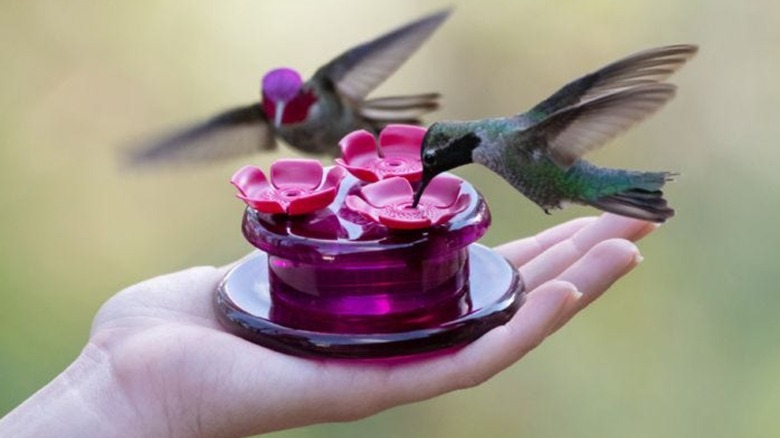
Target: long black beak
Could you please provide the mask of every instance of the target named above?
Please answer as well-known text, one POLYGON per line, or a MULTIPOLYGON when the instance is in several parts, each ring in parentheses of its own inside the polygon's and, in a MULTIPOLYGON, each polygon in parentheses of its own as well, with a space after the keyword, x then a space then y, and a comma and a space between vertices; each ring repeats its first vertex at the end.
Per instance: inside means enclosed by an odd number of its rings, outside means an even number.
POLYGON ((425 189, 430 182, 433 178, 433 176, 427 172, 423 171, 423 176, 419 186, 414 196, 413 205, 412 203, 412 208, 416 208, 425 189))

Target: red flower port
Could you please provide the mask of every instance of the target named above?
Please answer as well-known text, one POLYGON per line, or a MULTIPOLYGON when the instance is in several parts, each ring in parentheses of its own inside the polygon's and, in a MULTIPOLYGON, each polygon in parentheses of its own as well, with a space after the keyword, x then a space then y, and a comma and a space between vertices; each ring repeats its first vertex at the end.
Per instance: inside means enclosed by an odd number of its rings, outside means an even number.
POLYGON ((367 182, 373 182, 392 177, 402 177, 412 182, 420 181, 422 173, 422 168, 420 154, 422 140, 426 132, 425 128, 415 126, 394 124, 386 126, 380 134, 378 142, 372 134, 364 130, 355 131, 343 138, 339 143, 342 150, 342 157, 335 160, 338 165, 343 167, 356 177, 367 182))
POLYGON ((358 195, 349 195, 346 200, 346 207, 374 221, 394 229, 419 229, 431 227, 445 223, 468 206, 470 198, 465 194, 460 194, 460 187, 462 180, 453 176, 439 175, 431 181, 423 194, 417 207, 411 208, 414 192, 410 182, 401 177, 393 177, 369 184, 361 188, 358 195))
POLYGON ((236 196, 241 199, 250 207, 263 213, 276 214, 286 214, 291 216, 302 215, 327 207, 335 198, 339 185, 345 174, 344 168, 336 167, 331 168, 323 180, 324 169, 319 161, 308 159, 280 159, 273 163, 270 170, 270 181, 260 169, 252 166, 246 166, 237 171, 229 181, 240 191, 236 196))

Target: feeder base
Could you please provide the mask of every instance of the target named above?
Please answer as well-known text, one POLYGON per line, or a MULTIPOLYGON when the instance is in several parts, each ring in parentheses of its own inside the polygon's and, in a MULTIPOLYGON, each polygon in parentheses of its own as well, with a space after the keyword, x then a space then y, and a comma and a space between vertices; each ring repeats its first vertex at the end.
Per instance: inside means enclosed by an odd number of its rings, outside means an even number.
POLYGON ((507 322, 524 301, 524 287, 517 271, 509 262, 493 250, 478 244, 471 244, 469 248, 470 286, 463 311, 456 317, 432 327, 392 333, 356 334, 320 332, 293 328, 273 319, 272 300, 268 279, 267 255, 259 250, 243 261, 229 272, 218 287, 215 297, 216 312, 222 324, 231 332, 254 343, 285 353, 299 356, 362 359, 401 357, 462 347, 494 328, 507 322))

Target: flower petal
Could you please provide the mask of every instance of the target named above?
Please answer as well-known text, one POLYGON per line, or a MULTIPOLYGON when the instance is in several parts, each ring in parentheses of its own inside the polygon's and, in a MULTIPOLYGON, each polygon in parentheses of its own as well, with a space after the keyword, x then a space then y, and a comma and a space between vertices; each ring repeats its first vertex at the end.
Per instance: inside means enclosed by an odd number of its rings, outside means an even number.
POLYGON ((338 189, 338 187, 343 178, 346 176, 346 170, 341 167, 335 166, 330 168, 324 180, 318 190, 322 190, 332 188, 338 189))
POLYGON ((448 210, 454 211, 453 216, 465 210, 469 206, 471 202, 471 197, 465 193, 460 195, 454 205, 450 206, 448 210))
POLYGON ((411 181, 419 181, 422 176, 421 149, 422 140, 427 130, 421 127, 409 125, 391 124, 386 127, 380 132, 379 143, 385 157, 383 165, 381 167, 385 168, 385 174, 391 174, 397 176, 401 176, 411 181))
POLYGON ((286 209, 284 204, 277 200, 271 199, 261 199, 248 197, 238 194, 237 197, 242 200, 250 207, 263 213, 274 214, 285 213, 286 209))
POLYGON ((339 166, 347 170, 354 176, 362 181, 369 182, 375 182, 380 180, 380 176, 368 168, 353 166, 348 165, 345 161, 340 158, 335 159, 335 163, 339 166))
POLYGON ((406 179, 399 177, 391 177, 362 187, 360 191, 363 197, 367 202, 376 207, 382 207, 399 203, 406 201, 411 204, 413 200, 413 190, 410 184, 406 179))
POLYGON ((432 223, 431 219, 427 217, 417 218, 411 218, 399 217, 395 215, 389 215, 386 210, 379 211, 379 222, 390 228, 397 229, 405 229, 409 230, 414 229, 421 229, 430 227, 432 223))
POLYGON ((342 157, 335 160, 336 164, 346 169, 356 177, 362 181, 371 182, 377 181, 381 179, 381 175, 375 172, 371 163, 378 160, 377 146, 376 140, 372 134, 365 130, 359 130, 351 133, 346 136, 339 142, 342 152, 342 157))
POLYGON ((339 145, 342 151, 342 157, 346 163, 350 163, 355 157, 364 155, 377 156, 377 149, 376 140, 372 134, 365 130, 359 130, 351 133, 344 137, 339 143, 339 145))
POLYGON ((378 209, 369 204, 360 197, 356 195, 349 195, 345 200, 345 205, 351 210, 357 213, 374 221, 375 222, 379 222, 378 209))
POLYGON ((277 188, 299 188, 311 190, 319 186, 322 180, 323 172, 322 164, 318 160, 310 159, 281 159, 272 163, 270 171, 272 184, 277 188))
POLYGON ((435 207, 444 208, 448 207, 456 201, 460 192, 460 188, 462 180, 456 177, 447 175, 438 175, 431 181, 421 196, 421 202, 435 207))
POLYGON ((230 180, 230 183, 235 186, 242 195, 252 197, 252 193, 256 193, 270 188, 267 178, 261 170, 255 167, 246 165, 234 173, 230 180))
POLYGON ((295 199, 290 200, 287 212, 290 216, 307 214, 326 207, 335 199, 337 191, 335 187, 320 191, 316 191, 312 193, 294 198, 295 199))
POLYGON ((389 124, 381 132, 379 138, 379 144, 385 154, 389 155, 392 150, 394 154, 412 155, 420 161, 421 151, 421 145, 427 129, 418 126, 398 124, 389 124))

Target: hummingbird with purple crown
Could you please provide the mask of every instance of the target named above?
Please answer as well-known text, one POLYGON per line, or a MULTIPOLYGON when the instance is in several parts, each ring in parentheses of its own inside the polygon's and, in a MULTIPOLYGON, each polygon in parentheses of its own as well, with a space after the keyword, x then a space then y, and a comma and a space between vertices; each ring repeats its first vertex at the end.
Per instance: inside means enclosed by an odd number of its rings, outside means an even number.
POLYGON ((364 129, 377 134, 385 125, 398 123, 419 125, 421 116, 438 108, 439 93, 435 93, 367 99, 368 94, 391 75, 425 42, 450 14, 448 9, 424 17, 348 50, 318 69, 308 81, 303 82, 299 73, 291 68, 277 68, 264 75, 261 85, 261 101, 227 110, 204 122, 182 130, 131 152, 130 163, 134 165, 145 165, 157 163, 185 163, 204 162, 275 149, 278 137, 300 152, 336 156, 340 153, 339 140, 352 131, 364 129))
POLYGON ((528 111, 514 116, 470 121, 444 121, 435 123, 426 131, 421 148, 423 175, 413 202, 415 207, 427 185, 437 174, 471 163, 481 164, 502 177, 513 187, 538 205, 546 212, 563 207, 567 203, 585 204, 620 215, 661 223, 673 216, 674 210, 668 206, 661 189, 675 174, 668 172, 646 172, 599 167, 580 158, 586 153, 600 147, 620 133, 654 113, 675 95, 676 86, 663 82, 692 57, 698 50, 694 45, 673 45, 642 51, 621 59, 570 83, 528 111))

